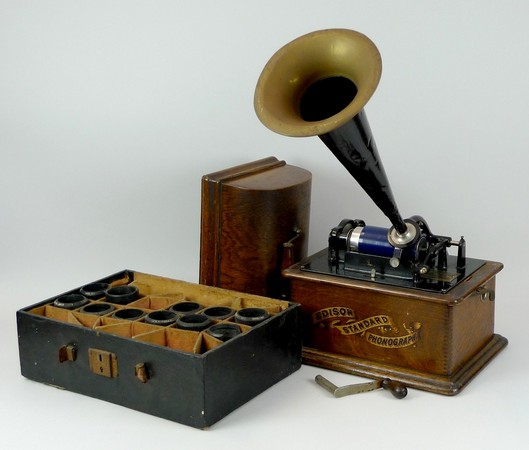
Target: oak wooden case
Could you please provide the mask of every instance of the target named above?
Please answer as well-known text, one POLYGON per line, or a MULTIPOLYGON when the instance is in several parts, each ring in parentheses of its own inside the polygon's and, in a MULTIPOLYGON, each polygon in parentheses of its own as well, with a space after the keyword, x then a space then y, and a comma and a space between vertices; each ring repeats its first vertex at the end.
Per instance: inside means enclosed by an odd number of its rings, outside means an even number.
POLYGON ((409 386, 445 395, 456 395, 507 343, 506 339, 494 333, 495 276, 503 267, 500 263, 487 261, 475 272, 446 293, 431 292, 384 285, 369 281, 361 281, 302 271, 304 264, 309 263, 317 254, 283 272, 290 282, 291 299, 302 304, 303 340, 303 357, 305 363, 373 378, 392 378, 409 386))

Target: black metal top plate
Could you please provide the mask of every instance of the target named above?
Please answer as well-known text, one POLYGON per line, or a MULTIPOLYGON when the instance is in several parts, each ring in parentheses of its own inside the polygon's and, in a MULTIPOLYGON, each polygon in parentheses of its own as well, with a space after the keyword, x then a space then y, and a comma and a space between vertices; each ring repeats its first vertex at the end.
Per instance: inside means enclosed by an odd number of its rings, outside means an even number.
MULTIPOLYGON (((327 252, 321 252, 309 258, 309 262, 301 267, 301 271, 323 274, 392 286, 401 287, 431 292, 442 293, 446 293, 460 282, 469 276, 485 264, 485 261, 471 258, 466 258, 466 268, 462 271, 456 271, 456 257, 448 254, 448 271, 439 273, 438 275, 427 274, 416 283, 411 278, 398 278, 382 275, 379 270, 374 278, 371 275, 371 271, 368 265, 364 268, 360 267, 356 270, 346 270, 342 261, 338 267, 329 265, 327 256, 327 252), (448 273, 449 276, 444 276, 448 273)), ((370 259, 377 259, 377 262, 385 264, 379 257, 373 256, 369 256, 370 259)))

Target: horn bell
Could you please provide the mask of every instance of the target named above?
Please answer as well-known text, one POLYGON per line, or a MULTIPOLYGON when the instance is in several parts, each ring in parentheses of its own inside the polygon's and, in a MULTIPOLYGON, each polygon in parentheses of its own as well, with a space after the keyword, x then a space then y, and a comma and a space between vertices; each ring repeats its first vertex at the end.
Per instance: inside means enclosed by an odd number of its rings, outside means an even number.
POLYGON ((257 116, 265 126, 279 134, 296 137, 322 135, 343 125, 359 113, 375 91, 380 80, 382 65, 380 53, 374 43, 366 36, 356 31, 343 29, 329 29, 309 33, 294 40, 277 51, 268 62, 260 75, 255 92, 254 105, 257 116))

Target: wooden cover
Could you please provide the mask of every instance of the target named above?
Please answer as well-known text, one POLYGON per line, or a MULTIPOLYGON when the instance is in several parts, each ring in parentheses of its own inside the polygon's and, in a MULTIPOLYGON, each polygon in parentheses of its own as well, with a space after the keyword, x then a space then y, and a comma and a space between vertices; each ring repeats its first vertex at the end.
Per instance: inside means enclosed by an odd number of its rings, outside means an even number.
POLYGON ((310 205, 311 174, 306 170, 289 165, 272 157, 264 159, 203 176, 202 181, 202 217, 201 222, 200 283, 270 297, 281 298, 286 290, 281 274, 282 266, 292 264, 307 256, 310 205), (302 233, 292 241, 293 247, 283 245, 296 236, 296 229, 302 233))

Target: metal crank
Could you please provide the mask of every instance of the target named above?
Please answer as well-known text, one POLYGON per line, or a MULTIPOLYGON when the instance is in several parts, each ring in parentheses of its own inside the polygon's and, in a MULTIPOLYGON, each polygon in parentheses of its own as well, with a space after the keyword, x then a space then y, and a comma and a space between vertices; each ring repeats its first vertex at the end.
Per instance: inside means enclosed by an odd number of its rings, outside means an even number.
POLYGON ((317 375, 315 378, 316 383, 318 384, 328 391, 336 398, 372 391, 382 388, 390 391, 394 398, 401 399, 407 396, 407 389, 405 385, 397 381, 391 380, 389 378, 363 383, 354 384, 338 387, 321 375, 317 375))

